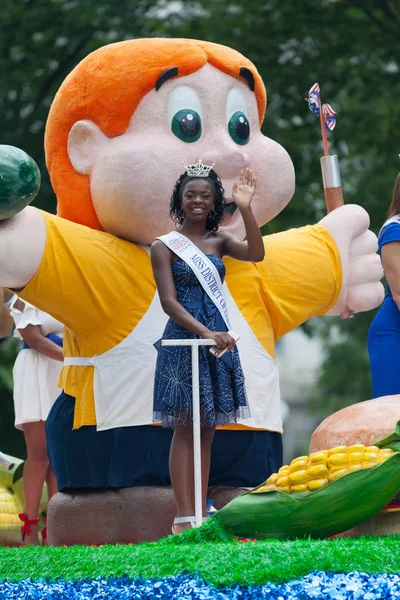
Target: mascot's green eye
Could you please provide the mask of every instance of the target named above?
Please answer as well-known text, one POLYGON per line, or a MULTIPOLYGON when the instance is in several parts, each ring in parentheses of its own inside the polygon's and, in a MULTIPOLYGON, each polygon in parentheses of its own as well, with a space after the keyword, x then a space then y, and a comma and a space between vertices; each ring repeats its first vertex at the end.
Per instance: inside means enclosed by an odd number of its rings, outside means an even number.
POLYGON ((185 142, 190 143, 197 141, 200 137, 202 132, 201 119, 198 113, 191 109, 181 109, 173 116, 171 126, 172 131, 176 137, 185 142))
POLYGON ((231 117, 228 123, 228 127, 229 133, 232 138, 237 144, 244 145, 248 143, 250 136, 250 127, 247 116, 241 111, 236 111, 231 117))

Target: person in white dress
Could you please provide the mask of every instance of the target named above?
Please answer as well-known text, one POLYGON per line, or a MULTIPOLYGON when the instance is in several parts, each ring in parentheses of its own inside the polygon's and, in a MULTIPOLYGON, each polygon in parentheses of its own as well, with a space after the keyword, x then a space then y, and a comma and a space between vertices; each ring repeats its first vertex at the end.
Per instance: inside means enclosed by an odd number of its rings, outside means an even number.
MULTIPOLYGON (((15 296, 10 304, 10 311, 15 323, 14 336, 23 340, 24 344, 16 359, 13 370, 14 388, 15 427, 23 430, 27 451, 27 459, 24 466, 24 480, 25 510, 19 517, 23 523, 21 530, 23 544, 39 544, 38 523, 38 513, 44 481, 46 480, 49 500, 57 490, 57 484, 49 463, 46 444, 45 429, 45 422, 52 406, 61 391, 56 385, 63 365, 63 352, 62 347, 63 325, 53 317, 15 296)), ((45 528, 42 532, 43 542, 46 539, 45 528)))

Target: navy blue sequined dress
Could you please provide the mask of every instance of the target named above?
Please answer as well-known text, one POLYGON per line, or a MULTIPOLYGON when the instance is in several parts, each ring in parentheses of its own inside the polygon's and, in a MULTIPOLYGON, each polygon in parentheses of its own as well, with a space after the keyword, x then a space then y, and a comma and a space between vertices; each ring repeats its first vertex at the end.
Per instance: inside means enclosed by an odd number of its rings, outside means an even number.
MULTIPOLYGON (((199 352, 200 408, 202 426, 214 426, 237 422, 238 419, 246 418, 250 416, 246 395, 244 377, 237 348, 230 353, 226 353, 227 361, 212 356, 207 346, 200 346, 199 352)), ((191 351, 190 347, 161 346, 160 341, 155 344, 158 354, 155 376, 154 397, 154 422, 162 422, 164 426, 187 425, 192 424, 192 388, 191 351)), ((202 287, 193 271, 182 259, 178 258, 171 266, 178 300, 193 317, 212 331, 228 331, 219 312, 202 287)), ((162 339, 198 338, 198 336, 186 330, 170 318, 163 333, 162 339)), ((207 254, 217 269, 223 282, 225 274, 225 268, 221 259, 215 255, 207 254)))

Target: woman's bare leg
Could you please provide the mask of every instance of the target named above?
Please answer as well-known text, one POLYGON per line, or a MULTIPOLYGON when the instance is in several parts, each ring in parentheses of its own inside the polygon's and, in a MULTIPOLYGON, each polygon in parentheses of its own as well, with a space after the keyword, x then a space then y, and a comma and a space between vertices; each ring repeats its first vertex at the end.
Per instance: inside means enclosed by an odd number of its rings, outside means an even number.
POLYGON ((206 516, 206 505, 208 490, 209 476, 210 472, 211 454, 211 447, 214 435, 215 428, 207 427, 201 428, 201 460, 202 482, 202 504, 203 516, 206 516))
MULTIPOLYGON (((22 424, 27 450, 27 459, 25 463, 23 476, 24 480, 25 508, 25 513, 29 521, 38 518, 39 507, 44 483, 49 464, 47 452, 45 432, 45 424, 42 420, 38 422, 28 423, 22 424)), ((30 544, 35 545, 39 545, 38 529, 38 525, 31 525, 31 534, 25 536, 24 543, 26 545, 30 544)))
POLYGON ((48 499, 49 501, 54 495, 54 494, 58 492, 58 488, 56 479, 54 474, 51 468, 51 466, 49 463, 47 470, 45 480, 47 485, 48 499))
MULTIPOLYGON (((191 424, 190 426, 176 426, 171 445, 169 463, 170 475, 176 503, 177 507, 177 516, 193 516, 195 512, 194 489, 194 467, 193 444, 193 432, 191 424)), ((205 510, 210 464, 211 446, 214 430, 213 428, 201 428, 202 482, 203 510, 203 515, 205 515, 205 510)), ((175 524, 174 530, 177 534, 191 527, 190 523, 175 524)))
MULTIPOLYGON (((177 510, 177 516, 190 516, 194 514, 194 475, 193 452, 193 435, 191 426, 176 426, 174 432, 171 444, 169 459, 169 466, 171 481, 174 493, 177 510)), ((191 527, 190 523, 182 523, 174 526, 174 532, 179 533, 184 530, 191 527)))
MULTIPOLYGON (((54 495, 54 494, 58 492, 58 488, 56 478, 49 463, 48 467, 45 480, 47 485, 47 490, 48 502, 54 495)), ((44 545, 47 544, 47 523, 42 532, 42 540, 44 545)), ((47 522, 47 519, 44 520, 47 522)))

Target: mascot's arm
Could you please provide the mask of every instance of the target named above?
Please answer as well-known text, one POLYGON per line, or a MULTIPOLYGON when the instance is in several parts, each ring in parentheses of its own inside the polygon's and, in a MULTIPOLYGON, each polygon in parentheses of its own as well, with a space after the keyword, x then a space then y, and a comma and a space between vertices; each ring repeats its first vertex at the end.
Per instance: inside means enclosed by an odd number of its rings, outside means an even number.
POLYGON ((263 261, 255 264, 263 282, 264 300, 267 307, 274 331, 274 339, 278 339, 312 317, 324 314, 336 304, 342 289, 342 267, 340 254, 337 246, 329 232, 324 228, 317 225, 295 229, 265 237, 265 257, 263 261))
POLYGON ((40 171, 34 160, 22 150, 12 146, 0 145, 0 286, 18 290, 22 288, 30 281, 37 271, 41 262, 46 242, 46 228, 44 219, 38 211, 27 206, 36 196, 40 188, 40 171))
POLYGON ((133 293, 139 297, 134 307, 141 313, 149 306, 148 294, 142 302, 148 301, 144 309, 140 306, 146 284, 154 290, 154 283, 151 279, 150 261, 145 251, 132 244, 122 241, 107 233, 94 230, 33 208, 27 208, 11 220, 18 224, 29 209, 29 218, 13 232, 11 225, 2 239, 2 256, 12 255, 12 264, 4 267, 8 261, 4 260, 3 284, 19 289, 19 296, 63 322, 69 329, 89 335, 111 329, 121 340, 127 333, 125 329, 130 325, 123 309, 132 304, 133 293), (146 258, 146 269, 142 268, 141 254, 146 258))
POLYGON ((0 222, 0 285, 16 290, 22 289, 32 278, 37 272, 43 256, 46 239, 46 225, 42 214, 37 210, 31 207, 27 207, 15 216, 0 222))
POLYGON ((376 236, 368 230, 369 218, 365 210, 357 205, 346 205, 333 211, 321 220, 318 225, 310 226, 265 237, 266 255, 264 261, 256 265, 261 274, 265 287, 266 301, 274 330, 275 340, 297 327, 311 317, 323 315, 337 315, 349 309, 355 312, 370 310, 378 306, 383 301, 384 289, 380 281, 383 275, 380 259, 376 253, 377 245, 376 236))

